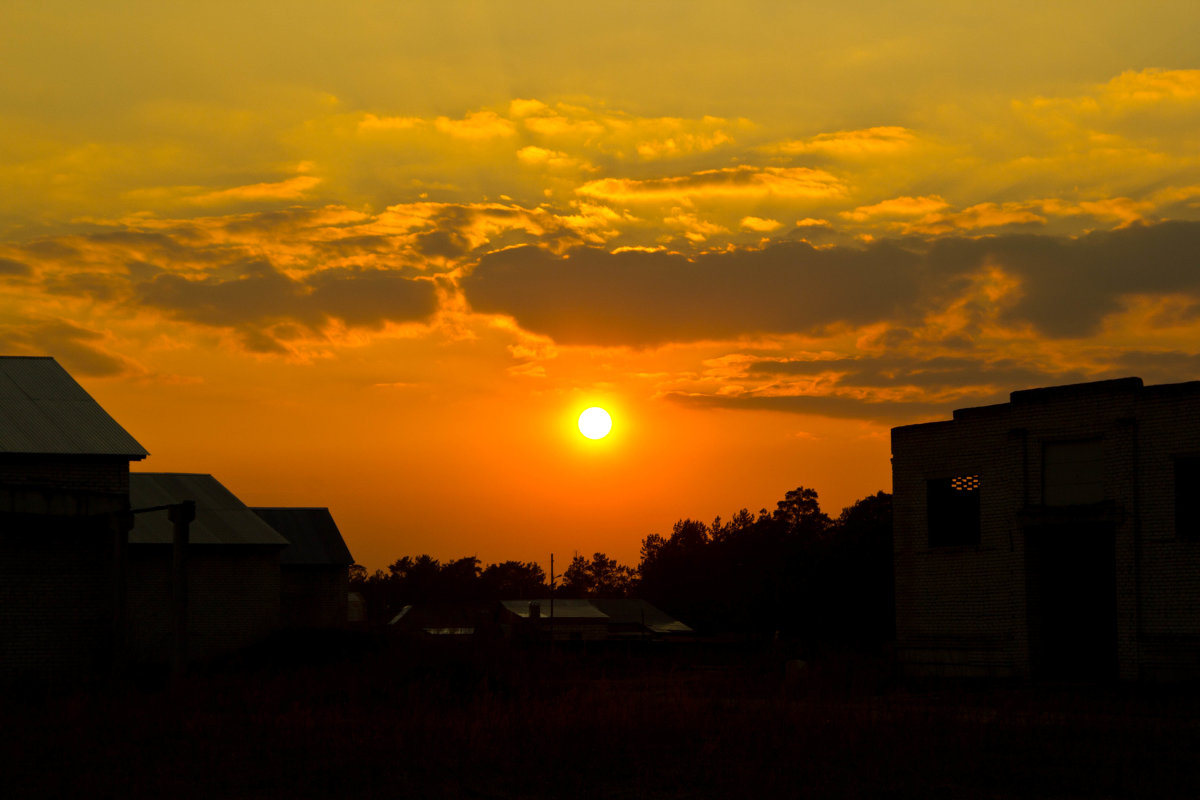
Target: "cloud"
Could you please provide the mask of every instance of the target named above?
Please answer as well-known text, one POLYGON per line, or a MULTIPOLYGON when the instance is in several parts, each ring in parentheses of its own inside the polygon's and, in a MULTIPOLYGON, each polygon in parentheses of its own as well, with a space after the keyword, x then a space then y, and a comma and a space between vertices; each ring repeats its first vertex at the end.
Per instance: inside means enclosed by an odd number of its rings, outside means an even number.
POLYGON ((962 404, 951 400, 936 402, 918 399, 876 398, 834 394, 810 395, 720 395, 669 393, 663 399, 683 405, 702 408, 720 408, 743 411, 770 411, 837 418, 864 419, 893 424, 898 424, 939 417, 949 417, 954 408, 962 404))
POLYGON ((789 140, 765 146, 765 151, 793 155, 817 153, 846 158, 896 153, 910 148, 917 138, 911 130, 898 126, 880 126, 871 128, 822 134, 807 139, 789 140))
POLYGON ((1039 226, 1047 223, 1047 217, 1037 212, 1029 204, 1017 203, 998 204, 994 203, 981 203, 959 211, 931 212, 914 221, 901 223, 897 227, 905 233, 917 233, 929 235, 942 235, 960 231, 971 231, 1018 226, 1039 226))
POLYGON ((861 206, 851 211, 842 213, 841 217, 857 222, 861 222, 880 217, 896 218, 924 216, 947 208, 948 204, 943 198, 936 196, 924 196, 920 197, 902 196, 866 206, 861 206))
POLYGON ((846 188, 838 178, 825 171, 807 168, 755 167, 742 166, 700 171, 684 176, 648 179, 605 178, 587 182, 576 190, 578 194, 608 201, 629 203, 650 202, 683 202, 695 199, 710 198, 727 200, 804 199, 810 200, 840 198, 846 194, 846 188))
POLYGON ((357 127, 360 132, 410 130, 420 127, 425 124, 425 120, 415 117, 381 116, 371 113, 366 113, 358 123, 357 127))
POLYGON ((387 322, 421 321, 436 311, 436 296, 432 281, 415 280, 396 272, 366 269, 333 269, 317 272, 305 280, 296 280, 282 273, 266 261, 245 263, 234 277, 191 279, 168 273, 161 273, 134 286, 138 303, 161 310, 178 319, 210 326, 234 329, 249 334, 260 350, 264 348, 268 329, 279 323, 296 323, 316 333, 330 320, 339 320, 350 326, 378 327, 387 322))
POLYGON ((548 335, 560 343, 652 345, 672 341, 733 338, 748 333, 807 330, 846 320, 862 321, 890 316, 918 298, 917 285, 911 280, 918 257, 886 243, 864 249, 818 250, 804 243, 778 243, 762 250, 703 254, 690 259, 673 253, 628 251, 615 254, 593 248, 577 248, 561 258, 528 246, 485 255, 461 284, 475 311, 513 315, 526 329, 548 335))
POLYGON ((214 205, 233 202, 247 202, 267 200, 293 200, 302 198, 311 190, 321 183, 321 179, 314 176, 301 175, 278 182, 256 184, 209 192, 191 198, 191 202, 200 205, 214 205))
POLYGON ((1012 235, 967 239, 877 241, 864 247, 815 248, 803 242, 776 243, 761 249, 684 255, 661 252, 609 251, 579 247, 559 257, 530 246, 485 255, 461 284, 469 301, 478 312, 511 315, 526 330, 550 336, 559 343, 644 346, 672 342, 733 339, 746 335, 813 332, 835 325, 858 326, 885 322, 905 328, 933 325, 945 336, 974 337, 989 327, 1027 328, 1049 337, 1081 337, 1096 333, 1107 316, 1122 311, 1125 297, 1149 294, 1200 295, 1200 273, 1193 268, 1193 254, 1200 250, 1200 223, 1176 222, 1094 233, 1077 239, 1040 235, 1012 235))
POLYGON ((12 259, 0 257, 0 276, 22 276, 29 275, 32 271, 30 267, 24 262, 12 259))
POLYGON ((769 233, 774 231, 781 227, 782 223, 777 220, 764 218, 753 216, 745 216, 740 222, 740 227, 747 230, 763 233, 769 233))
POLYGON ((1200 103, 1200 70, 1169 70, 1153 68, 1139 71, 1126 71, 1109 81, 1104 87, 1103 96, 1115 104, 1126 107, 1135 107, 1153 104, 1172 103, 1191 105, 1200 103))
POLYGON ((141 371, 135 364, 122 356, 112 353, 106 343, 107 338, 104 334, 61 319, 37 319, 28 317, 15 320, 10 324, 0 325, 0 347, 5 353, 15 355, 49 355, 55 357, 70 371, 81 375, 102 377, 137 373, 141 371))
POLYGON ((437 117, 434 122, 436 129, 455 138, 474 141, 513 136, 516 129, 514 123, 491 111, 469 112, 463 119, 454 120, 444 116, 437 117))
POLYGON ((763 378, 835 374, 834 384, 839 388, 870 389, 906 387, 942 391, 961 390, 965 387, 1033 387, 1053 381, 1067 382, 1088 380, 1088 373, 1078 369, 1063 370, 1059 365, 1041 365, 1008 358, 988 358, 938 355, 924 356, 900 352, 890 352, 885 355, 874 355, 820 359, 767 359, 754 361, 746 366, 746 376, 763 378))
POLYGON ((529 144, 517 151, 518 160, 527 165, 548 167, 554 169, 592 169, 585 161, 572 157, 564 152, 548 149, 529 144))

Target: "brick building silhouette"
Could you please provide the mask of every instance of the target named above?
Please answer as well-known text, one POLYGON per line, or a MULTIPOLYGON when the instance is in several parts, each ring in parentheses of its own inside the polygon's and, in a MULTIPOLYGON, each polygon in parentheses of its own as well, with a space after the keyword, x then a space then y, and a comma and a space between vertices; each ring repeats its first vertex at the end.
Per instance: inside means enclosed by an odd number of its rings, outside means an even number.
POLYGON ((280 509, 289 531, 283 534, 208 474, 130 472, 130 462, 143 460, 148 454, 53 358, 0 356, 0 686, 59 679, 102 678, 128 667, 214 658, 262 640, 285 623, 312 628, 346 625, 346 585, 351 555, 326 509, 280 509), (177 551, 170 509, 185 502, 193 509, 188 536, 177 551), (297 616, 296 609, 321 611, 297 616))
POLYGON ((1006 676, 1058 680, 1157 680, 1200 676, 1200 382, 1145 386, 1139 377, 1012 392, 1009 403, 956 410, 951 420, 896 427, 892 434, 898 662, 907 674, 1006 676))

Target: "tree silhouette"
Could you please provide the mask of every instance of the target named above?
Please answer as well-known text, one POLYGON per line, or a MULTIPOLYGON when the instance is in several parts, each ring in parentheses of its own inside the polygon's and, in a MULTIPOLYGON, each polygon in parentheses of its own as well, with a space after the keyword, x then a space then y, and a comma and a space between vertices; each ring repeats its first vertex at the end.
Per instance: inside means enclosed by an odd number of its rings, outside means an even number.
POLYGON ((640 570, 642 595, 701 630, 778 633, 812 642, 864 643, 885 641, 889 636, 892 613, 891 584, 891 496, 881 492, 844 510, 836 522, 821 510, 817 491, 800 486, 786 494, 771 513, 764 509, 756 517, 743 507, 724 523, 718 516, 709 527, 690 518, 677 521, 669 537, 651 533, 642 541, 640 570))
POLYGON ((546 576, 541 567, 535 563, 528 563, 510 560, 501 563, 488 565, 482 572, 480 576, 484 597, 498 600, 532 598, 540 597, 547 591, 546 576))
POLYGON ((607 557, 604 553, 596 552, 590 562, 581 555, 575 555, 564 573, 562 587, 560 594, 565 597, 597 597, 614 598, 631 596, 636 583, 636 573, 632 568, 618 564, 617 560, 607 557))

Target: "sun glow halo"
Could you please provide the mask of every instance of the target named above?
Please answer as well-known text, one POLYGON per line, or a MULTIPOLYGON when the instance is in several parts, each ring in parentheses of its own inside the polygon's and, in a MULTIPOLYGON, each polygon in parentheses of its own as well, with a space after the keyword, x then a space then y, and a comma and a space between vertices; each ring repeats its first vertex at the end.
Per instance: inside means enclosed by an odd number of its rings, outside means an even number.
POLYGON ((581 433, 589 439, 600 439, 608 435, 612 427, 612 420, 607 411, 599 407, 590 407, 581 413, 578 420, 578 426, 581 433))

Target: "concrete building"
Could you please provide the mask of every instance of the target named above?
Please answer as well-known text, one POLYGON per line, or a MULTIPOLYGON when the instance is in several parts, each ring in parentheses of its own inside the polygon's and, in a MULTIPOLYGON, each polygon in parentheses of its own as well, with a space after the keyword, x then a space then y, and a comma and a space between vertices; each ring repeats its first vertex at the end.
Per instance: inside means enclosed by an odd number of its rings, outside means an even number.
POLYGON ((1200 382, 1146 386, 1137 377, 1013 392, 1008 403, 956 410, 951 420, 896 427, 892 434, 898 662, 905 673, 1020 677, 1071 680, 1157 680, 1200 676, 1200 382))
POLYGON ((348 623, 349 566, 355 563, 328 508, 257 507, 252 510, 287 540, 289 545, 280 553, 281 587, 280 621, 284 628, 320 628, 345 627, 348 623))
POLYGON ((147 456, 147 451, 107 414, 53 358, 0 357, 0 682, 53 678, 60 675, 103 674, 111 663, 114 626, 121 599, 113 578, 119 566, 120 544, 129 524, 129 464, 147 456))

